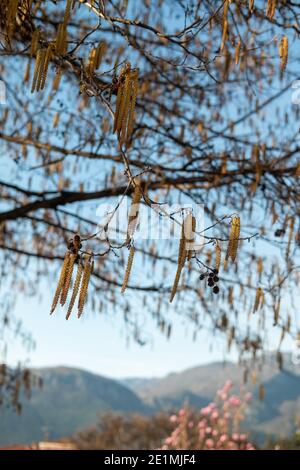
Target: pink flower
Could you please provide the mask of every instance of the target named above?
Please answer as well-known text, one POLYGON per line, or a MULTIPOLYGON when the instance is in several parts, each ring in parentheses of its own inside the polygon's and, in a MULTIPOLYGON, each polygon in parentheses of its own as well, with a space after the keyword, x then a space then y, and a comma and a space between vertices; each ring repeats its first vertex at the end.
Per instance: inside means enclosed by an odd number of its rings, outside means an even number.
POLYGON ((222 390, 226 393, 233 387, 233 384, 231 380, 227 380, 224 385, 222 390))
POLYGON ((234 441, 238 441, 239 439, 239 434, 237 433, 233 433, 232 436, 232 440, 234 441))
POLYGON ((188 424, 188 427, 191 428, 195 425, 194 424, 191 420, 188 424))
POLYGON ((246 446, 246 449, 249 450, 255 450, 254 446, 250 443, 249 442, 246 446))
POLYGON ((178 415, 179 413, 179 416, 183 417, 185 414, 185 409, 180 409, 178 415))
POLYGON ((246 441, 247 437, 247 435, 245 434, 240 434, 239 439, 241 441, 246 441))
POLYGON ((201 409, 201 413, 204 415, 208 415, 211 414, 212 410, 210 406, 207 406, 201 409))
POLYGON ((175 423, 177 420, 177 416, 175 415, 171 415, 170 418, 170 422, 175 423))
POLYGON ((211 427, 207 427, 205 432, 207 433, 205 434, 210 434, 212 432, 212 428, 211 427))
POLYGON ((215 429, 212 431, 212 435, 215 437, 217 437, 219 433, 220 432, 216 429, 215 429))
POLYGON ((218 425, 223 428, 226 424, 226 419, 220 418, 218 422, 218 425))
POLYGON ((200 429, 206 427, 207 424, 207 420, 205 419, 201 419, 199 423, 198 422, 198 426, 200 429))
POLYGON ((240 406, 241 405, 241 401, 239 397, 235 395, 232 395, 229 399, 228 401, 231 406, 236 407, 240 406))
POLYGON ((219 415, 218 411, 214 411, 211 416, 213 420, 214 419, 216 419, 220 416, 219 415))
POLYGON ((226 393, 222 391, 218 391, 218 395, 219 397, 222 401, 226 401, 228 396, 227 393, 226 393))
POLYGON ((246 402, 249 403, 252 399, 253 397, 251 392, 247 392, 245 395, 245 397, 244 397, 246 402))
POLYGON ((227 444, 227 448, 230 450, 237 450, 237 447, 235 443, 231 441, 230 440, 227 444))
POLYGON ((220 437, 220 442, 223 443, 227 441, 228 437, 226 434, 222 434, 220 437))
POLYGON ((212 449, 214 445, 214 443, 213 439, 207 439, 205 442, 206 447, 209 447, 207 448, 212 449))

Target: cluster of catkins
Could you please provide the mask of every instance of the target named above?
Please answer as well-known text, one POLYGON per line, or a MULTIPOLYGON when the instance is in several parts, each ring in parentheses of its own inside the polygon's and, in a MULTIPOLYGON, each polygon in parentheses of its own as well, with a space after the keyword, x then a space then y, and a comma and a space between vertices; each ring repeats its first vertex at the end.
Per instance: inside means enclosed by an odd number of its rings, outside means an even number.
POLYGON ((84 306, 86 299, 90 277, 93 270, 93 254, 87 254, 83 257, 78 253, 82 246, 80 236, 75 234, 74 238, 69 241, 68 246, 68 251, 66 252, 58 283, 54 297, 50 314, 53 313, 59 301, 61 306, 65 305, 71 285, 74 268, 75 264, 77 264, 77 271, 67 312, 66 319, 70 317, 73 308, 78 294, 79 292, 78 303, 78 318, 82 315, 84 306))

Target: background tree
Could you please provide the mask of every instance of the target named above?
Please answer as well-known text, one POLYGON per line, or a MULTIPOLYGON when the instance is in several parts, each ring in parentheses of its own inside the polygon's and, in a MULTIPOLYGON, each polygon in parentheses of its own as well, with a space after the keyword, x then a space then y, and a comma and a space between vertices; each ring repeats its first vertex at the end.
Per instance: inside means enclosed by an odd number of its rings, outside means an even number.
MULTIPOLYGON (((295 305, 299 271, 297 252, 299 248, 299 107, 297 97, 298 59, 299 20, 300 8, 297 2, 287 0, 163 1, 85 1, 1 0, 1 78, 6 84, 7 104, 1 107, 1 181, 0 245, 2 293, 36 293, 48 274, 55 292, 55 280, 68 247, 69 253, 55 303, 66 303, 72 272, 78 264, 86 274, 78 273, 77 289, 81 292, 79 314, 83 311, 87 289, 90 308, 109 316, 121 311, 129 334, 142 344, 148 339, 141 326, 149 315, 164 334, 170 335, 175 312, 192 322, 195 334, 202 328, 225 333, 229 349, 233 342, 238 348, 241 358, 260 356, 270 334, 278 336, 279 349, 286 332, 296 339, 299 334, 295 305), (185 254, 186 240, 182 239, 178 256, 178 240, 154 241, 135 238, 136 212, 128 214, 133 225, 122 242, 111 239, 107 222, 99 228, 96 208, 102 202, 113 204, 112 216, 119 212, 120 197, 132 199, 142 209, 155 211, 166 224, 175 219, 180 227, 189 216, 182 208, 186 203, 203 204, 205 209, 204 246, 200 252, 185 254), (179 211, 169 214, 164 205, 178 203, 179 211), (129 248, 129 267, 123 282, 129 248), (173 285, 174 303, 169 302, 173 285)), ((4 322, 9 327, 9 314, 1 310, 4 322)))

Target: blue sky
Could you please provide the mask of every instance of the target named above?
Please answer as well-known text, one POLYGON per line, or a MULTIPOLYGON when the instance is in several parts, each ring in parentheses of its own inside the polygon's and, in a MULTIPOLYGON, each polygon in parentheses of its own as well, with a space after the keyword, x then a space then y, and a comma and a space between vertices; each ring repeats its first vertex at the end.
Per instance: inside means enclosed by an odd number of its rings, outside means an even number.
MULTIPOLYGON (((79 321, 75 315, 66 321, 62 310, 58 311, 51 318, 49 315, 50 295, 45 295, 41 301, 36 297, 28 298, 18 301, 14 313, 23 319, 25 329, 31 332, 37 344, 34 350, 26 353, 30 360, 30 365, 35 367, 59 365, 67 365, 86 369, 101 374, 117 378, 132 376, 161 376, 173 371, 179 371, 189 367, 214 360, 222 360, 224 356, 224 341, 220 338, 212 338, 207 332, 198 336, 195 342, 192 338, 192 329, 182 323, 179 317, 174 323, 173 334, 169 340, 155 329, 151 329, 151 338, 145 346, 140 346, 132 340, 128 344, 123 333, 124 323, 117 316, 108 318, 97 314, 92 314, 87 310, 79 321)), ((10 363, 16 363, 24 355, 25 351, 19 340, 15 339, 8 352, 8 359, 10 363)))
MULTIPOLYGON (((14 313, 24 321, 24 327, 31 332, 36 342, 36 346, 34 350, 26 352, 18 339, 12 339, 8 353, 8 363, 15 364, 20 358, 29 357, 31 366, 36 367, 66 365, 86 369, 99 374, 115 378, 134 377, 146 377, 161 376, 205 363, 227 359, 236 360, 237 356, 234 351, 229 355, 226 351, 226 341, 220 336, 213 337, 207 332, 198 335, 195 342, 192 337, 192 328, 183 323, 180 318, 175 319, 173 325, 173 333, 169 341, 152 326, 151 333, 152 337, 146 345, 142 347, 133 341, 128 344, 124 335, 124 323, 117 315, 109 318, 98 314, 92 314, 87 310, 79 321, 75 314, 69 321, 65 320, 63 310, 58 310, 51 318, 48 312, 51 301, 50 295, 44 294, 42 299, 35 296, 31 298, 20 299, 17 303, 14 313)), ((291 342, 285 342, 284 351, 293 347, 291 342)))

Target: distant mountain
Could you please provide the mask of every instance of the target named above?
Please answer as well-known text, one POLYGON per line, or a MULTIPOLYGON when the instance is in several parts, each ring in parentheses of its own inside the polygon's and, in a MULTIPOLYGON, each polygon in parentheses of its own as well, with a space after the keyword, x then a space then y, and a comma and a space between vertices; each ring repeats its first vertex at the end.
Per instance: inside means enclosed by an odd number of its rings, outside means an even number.
MULTIPOLYGON (((79 429, 96 423, 99 415, 105 411, 111 410, 121 413, 130 413, 149 414, 162 409, 168 410, 177 409, 185 402, 198 408, 203 406, 213 399, 217 390, 230 378, 235 384, 237 390, 243 382, 243 368, 233 363, 214 363, 192 368, 179 373, 172 373, 163 378, 129 378, 119 382, 81 370, 64 367, 59 367, 36 370, 36 373, 42 377, 44 385, 42 390, 33 390, 31 400, 24 399, 22 416, 18 416, 12 411, 0 407, 0 445, 16 443, 29 443, 46 438, 55 439, 70 435, 79 429)), ((284 370, 278 370, 274 355, 269 355, 263 368, 258 374, 258 383, 263 383, 265 388, 265 398, 263 402, 254 400, 247 426, 252 431, 255 438, 260 440, 266 434, 284 438, 295 430, 295 417, 300 417, 300 368, 292 363, 290 355, 284 355, 284 370)), ((257 387, 249 380, 245 387, 257 397, 257 387)), ((248 367, 250 376, 253 368, 249 362, 248 367)))
MULTIPOLYGON (((268 354, 261 370, 257 372, 257 382, 264 385, 265 391, 265 399, 261 403, 258 399, 258 385, 252 383, 251 378, 244 387, 253 393, 254 399, 248 423, 248 427, 252 430, 254 435, 259 438, 265 434, 283 437, 290 435, 295 429, 295 417, 300 418, 300 366, 293 364, 290 354, 283 354, 283 369, 279 371, 274 354, 268 354)), ((156 378, 152 380, 139 378, 137 382, 133 379, 127 379, 124 383, 132 389, 149 406, 160 409, 168 409, 177 408, 187 401, 192 406, 200 407, 213 399, 217 390, 224 384, 227 379, 232 380, 237 391, 243 383, 244 368, 229 362, 224 363, 220 362, 192 368, 179 373, 172 373, 161 379, 156 378)), ((248 363, 249 376, 253 372, 254 366, 248 363)))
POLYGON ((23 399, 23 410, 20 416, 16 415, 14 411, 0 407, 0 445, 15 443, 29 443, 33 441, 42 440, 46 437, 50 439, 55 439, 69 435, 80 428, 85 427, 96 422, 100 413, 109 410, 113 410, 123 413, 137 413, 146 414, 150 411, 148 406, 132 391, 116 381, 81 370, 64 367, 57 367, 34 370, 43 380, 43 389, 34 389, 30 400, 23 399))

